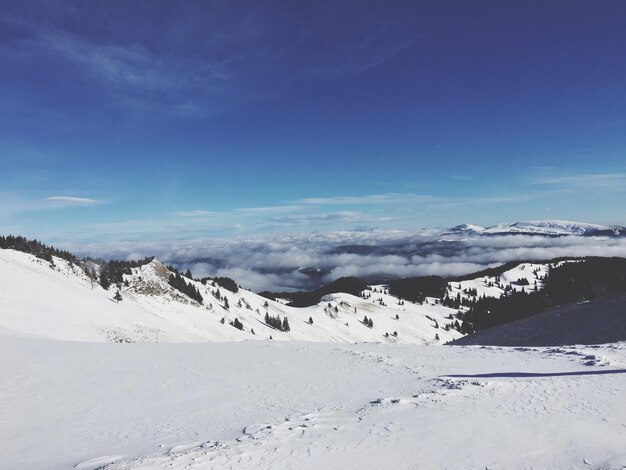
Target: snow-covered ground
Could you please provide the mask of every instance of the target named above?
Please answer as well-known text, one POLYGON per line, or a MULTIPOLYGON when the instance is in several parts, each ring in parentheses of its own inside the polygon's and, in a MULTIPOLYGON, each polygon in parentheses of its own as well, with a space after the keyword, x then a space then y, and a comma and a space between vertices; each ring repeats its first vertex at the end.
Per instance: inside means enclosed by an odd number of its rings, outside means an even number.
POLYGON ((57 469, 75 468, 140 469, 168 468, 365 469, 392 468, 479 468, 508 469, 623 468, 626 464, 626 343, 598 347, 527 349, 402 345, 259 341, 189 344, 127 344, 68 342, 30 337, 3 331, 0 338, 0 468, 57 469))

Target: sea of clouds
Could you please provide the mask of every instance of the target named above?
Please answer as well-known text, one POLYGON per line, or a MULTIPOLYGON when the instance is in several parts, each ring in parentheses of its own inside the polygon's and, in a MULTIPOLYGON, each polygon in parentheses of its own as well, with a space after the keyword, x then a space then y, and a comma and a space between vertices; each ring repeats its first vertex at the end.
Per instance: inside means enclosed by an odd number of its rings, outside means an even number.
POLYGON ((147 256, 155 256, 162 261, 182 269, 190 269, 195 277, 214 276, 227 276, 233 278, 242 286, 257 292, 265 290, 284 291, 313 289, 343 276, 357 276, 368 280, 427 275, 459 276, 511 261, 538 261, 561 257, 598 256, 613 256, 626 257, 626 238, 565 236, 555 237, 520 235, 494 236, 466 236, 444 235, 435 231, 358 230, 330 232, 233 238, 202 238, 141 242, 123 242, 75 247, 78 253, 118 259, 138 259, 147 256), (319 268, 320 276, 311 276, 301 271, 302 268, 319 268))

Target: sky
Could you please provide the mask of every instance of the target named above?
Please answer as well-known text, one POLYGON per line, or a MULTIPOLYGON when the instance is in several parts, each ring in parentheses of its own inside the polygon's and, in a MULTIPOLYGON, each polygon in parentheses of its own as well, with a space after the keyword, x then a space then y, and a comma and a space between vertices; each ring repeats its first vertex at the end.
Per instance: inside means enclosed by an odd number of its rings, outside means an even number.
POLYGON ((626 225, 626 4, 622 1, 391 1, 379 2, 113 1, 105 2, 0 0, 0 233, 20 234, 64 246, 110 247, 129 241, 165 241, 317 233, 357 230, 412 230, 468 223, 488 225, 519 220, 555 219, 626 225))

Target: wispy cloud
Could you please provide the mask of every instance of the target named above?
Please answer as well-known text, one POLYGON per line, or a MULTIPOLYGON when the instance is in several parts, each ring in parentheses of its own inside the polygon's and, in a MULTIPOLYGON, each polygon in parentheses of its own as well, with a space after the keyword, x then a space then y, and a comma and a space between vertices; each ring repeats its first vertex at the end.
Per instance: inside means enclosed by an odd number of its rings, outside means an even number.
POLYGON ((433 196, 428 196, 411 193, 387 193, 385 194, 380 194, 357 196, 316 197, 307 198, 296 200, 295 203, 317 205, 349 205, 372 204, 394 203, 405 202, 420 202, 432 200, 433 196))
POLYGON ((215 216, 221 214, 218 212, 214 211, 210 211, 198 209, 197 210, 183 211, 173 213, 174 216, 181 217, 202 217, 215 216))
POLYGON ((621 187, 626 188, 626 173, 619 172, 615 173, 590 173, 570 175, 559 175, 538 177, 532 180, 532 183, 538 185, 563 185, 589 188, 596 187, 604 188, 611 187, 621 187))
POLYGON ((294 214, 282 216, 276 216, 271 218, 272 223, 273 222, 306 225, 317 223, 342 222, 354 222, 359 220, 363 214, 359 212, 349 211, 337 211, 339 212, 304 214, 294 214))
POLYGON ((52 196, 43 199, 42 202, 47 203, 50 207, 59 208, 64 207, 87 206, 93 206, 98 205, 105 204, 105 200, 80 197, 66 196, 52 196))
POLYGON ((238 208, 234 209, 235 213, 246 214, 264 214, 281 213, 298 211, 307 209, 308 208, 300 204, 296 201, 295 203, 291 203, 279 205, 268 206, 250 207, 238 208))
POLYGON ((85 67, 90 74, 97 79, 107 81, 119 86, 125 86, 148 91, 157 91, 179 86, 172 73, 167 67, 142 46, 138 44, 128 45, 109 45, 99 44, 82 37, 60 31, 53 33, 45 33, 41 35, 40 39, 50 51, 59 54, 69 61, 85 67))

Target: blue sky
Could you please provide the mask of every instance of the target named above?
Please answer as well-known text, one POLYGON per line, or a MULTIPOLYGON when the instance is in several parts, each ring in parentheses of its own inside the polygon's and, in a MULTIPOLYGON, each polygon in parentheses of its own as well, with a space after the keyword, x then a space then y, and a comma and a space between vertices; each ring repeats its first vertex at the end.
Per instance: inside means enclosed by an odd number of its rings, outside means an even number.
POLYGON ((362 2, 168 2, 24 2, 0 0, 0 232, 23 234, 59 244, 285 233, 362 228, 405 229, 551 218, 626 225, 626 4, 621 1, 362 2))

